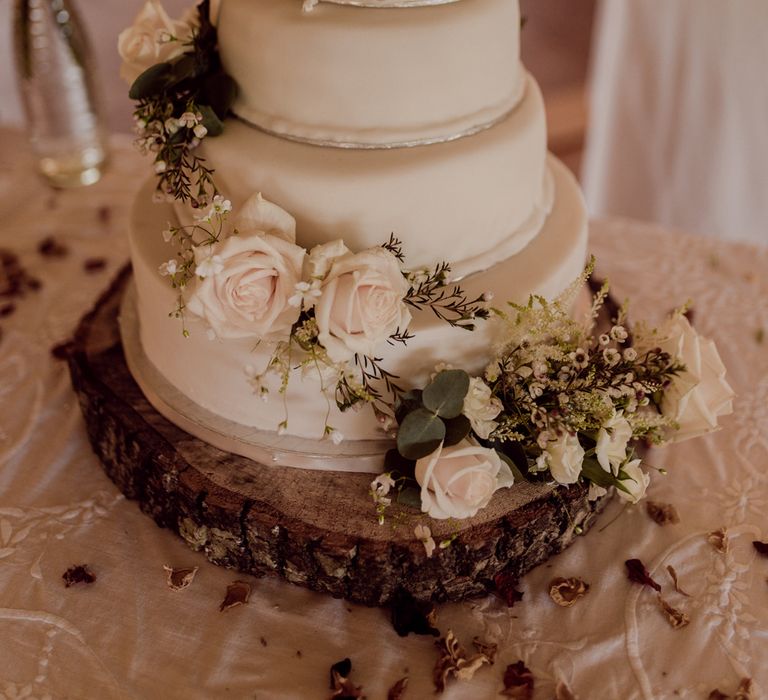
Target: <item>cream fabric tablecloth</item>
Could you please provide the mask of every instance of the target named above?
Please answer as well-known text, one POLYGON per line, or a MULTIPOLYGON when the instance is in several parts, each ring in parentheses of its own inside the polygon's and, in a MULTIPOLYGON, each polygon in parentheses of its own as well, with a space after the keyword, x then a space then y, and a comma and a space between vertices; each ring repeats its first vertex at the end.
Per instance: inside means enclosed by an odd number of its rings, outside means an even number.
MULTIPOLYGON (((272 579, 252 579, 211 565, 174 535, 159 528, 111 484, 91 451, 65 365, 51 356, 50 347, 66 338, 126 256, 125 223, 131 198, 147 166, 130 150, 127 139, 117 141, 111 171, 96 187, 54 195, 35 179, 20 134, 0 131, 0 247, 18 252, 25 267, 43 282, 42 290, 16 302, 16 311, 1 320, 0 367, 0 698, 185 698, 327 698, 329 665, 349 655, 354 679, 372 699, 385 698, 389 687, 405 674, 411 678, 405 699, 432 697, 431 672, 436 654, 431 637, 398 638, 383 611, 348 604, 272 579), (228 583, 244 577, 254 585, 250 603, 222 613, 218 609, 228 583), (201 567, 191 587, 175 593, 166 586, 163 565, 201 567), (62 572, 84 562, 98 575, 92 586, 63 587, 62 572), (39 240, 53 234, 71 249, 66 258, 43 258, 36 252, 39 240), (102 255, 109 261, 106 271, 84 274, 83 260, 102 255)), ((751 540, 768 538, 768 339, 760 341, 768 323, 768 253, 753 248, 702 239, 626 221, 595 222, 591 238, 601 273, 610 275, 619 296, 632 295, 636 316, 660 314, 691 297, 699 330, 716 338, 738 397, 735 411, 718 434, 651 454, 650 461, 670 472, 653 480, 651 498, 676 505, 682 522, 660 528, 643 509, 612 504, 596 529, 520 583, 525 598, 511 609, 494 597, 439 608, 439 629, 453 629, 467 647, 475 634, 500 644, 496 665, 481 670, 471 682, 450 684, 444 698, 498 698, 505 666, 522 658, 536 678, 536 698, 553 698, 555 683, 563 680, 580 698, 705 698, 715 686, 732 695, 742 677, 753 677, 760 698, 768 691, 768 559, 757 556, 751 540), (627 581, 623 561, 639 556, 663 585, 667 599, 690 615, 689 626, 674 631, 663 618, 651 592, 627 581), (580 576, 592 585, 589 594, 570 608, 555 607, 546 592, 554 576, 580 576), (707 533, 725 526, 731 547, 724 555, 708 544, 707 533), (673 564, 690 599, 673 592, 665 566, 673 564)))

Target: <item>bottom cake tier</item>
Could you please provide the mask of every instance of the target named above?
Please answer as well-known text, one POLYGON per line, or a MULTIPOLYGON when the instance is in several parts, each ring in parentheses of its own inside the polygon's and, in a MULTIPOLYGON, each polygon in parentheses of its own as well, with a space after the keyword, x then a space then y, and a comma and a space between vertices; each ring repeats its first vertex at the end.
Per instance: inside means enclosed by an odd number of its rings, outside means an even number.
POLYGON ((193 549, 202 551, 211 562, 258 576, 270 573, 318 591, 369 605, 385 605, 402 590, 421 600, 454 601, 503 588, 572 542, 577 534, 587 530, 609 497, 588 501, 586 487, 557 488, 546 484, 521 483, 496 493, 488 507, 467 520, 433 520, 413 509, 394 504, 383 526, 377 523, 375 508, 369 494, 371 475, 277 467, 262 464, 220 450, 192 436, 164 418, 148 402, 126 365, 118 327, 118 312, 131 274, 126 269, 80 324, 69 354, 69 367, 93 447, 111 480, 159 524, 178 533, 193 549), (424 546, 413 536, 416 524, 428 524, 436 541, 450 540, 450 545, 427 557, 424 546))

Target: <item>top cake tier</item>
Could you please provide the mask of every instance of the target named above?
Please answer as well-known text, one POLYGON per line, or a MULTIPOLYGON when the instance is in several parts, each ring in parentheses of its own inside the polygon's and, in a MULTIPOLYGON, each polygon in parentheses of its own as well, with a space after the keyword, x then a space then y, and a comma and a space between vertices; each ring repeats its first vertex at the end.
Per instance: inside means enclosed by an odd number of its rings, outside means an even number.
POLYGON ((265 130, 289 138, 326 145, 377 147, 441 141, 473 133, 497 122, 513 109, 523 94, 524 75, 519 56, 520 15, 517 0, 464 0, 447 4, 398 8, 377 8, 321 3, 306 13, 300 0, 223 0, 218 23, 220 50, 225 67, 238 83, 240 91, 234 110, 239 117, 265 130))

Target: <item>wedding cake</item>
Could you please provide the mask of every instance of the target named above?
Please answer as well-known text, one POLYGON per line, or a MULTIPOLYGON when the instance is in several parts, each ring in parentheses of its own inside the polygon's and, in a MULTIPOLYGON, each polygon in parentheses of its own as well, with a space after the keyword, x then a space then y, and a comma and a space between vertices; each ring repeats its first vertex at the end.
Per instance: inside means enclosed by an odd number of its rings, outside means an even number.
POLYGON ((148 478, 149 510, 217 562, 255 572, 276 571, 290 580, 363 602, 384 603, 404 587, 420 598, 455 599, 504 585, 571 542, 612 489, 631 503, 643 498, 649 479, 634 445, 683 439, 717 429, 719 416, 731 411, 732 393, 714 343, 698 336, 680 308, 658 330, 639 324, 628 332, 625 307, 614 307, 598 327, 608 293, 604 284, 582 314, 575 306, 595 263, 587 260, 587 215, 576 179, 547 149, 544 105, 539 87, 520 61, 521 20, 517 0, 204 0, 176 21, 154 0, 148 0, 136 20, 119 38, 123 77, 132 85, 139 148, 153 158, 155 173, 136 198, 130 230, 133 286, 122 300, 121 341, 132 376, 156 411, 186 432, 219 449, 210 468, 193 469, 199 451, 173 427, 184 446, 191 486, 181 487, 174 457, 131 459, 132 469, 165 473, 148 478), (392 514, 393 530, 378 527, 392 514))
MULTIPOLYGON (((223 135, 204 139, 197 150, 215 172, 216 185, 237 213, 256 192, 291 215, 291 236, 306 249, 341 239, 350 250, 361 251, 378 245, 393 233, 401 242, 409 268, 432 268, 443 259, 451 262, 451 276, 474 298, 490 291, 496 300, 526 301, 531 292, 553 298, 580 274, 586 259, 587 230, 584 204, 573 176, 547 151, 544 103, 535 79, 526 73, 519 57, 520 13, 515 0, 465 0, 444 4, 370 2, 370 8, 324 2, 308 11, 300 3, 281 0, 225 0, 218 14, 218 38, 223 66, 239 86, 223 135)), ((187 314, 187 335, 167 315, 175 306, 175 291, 157 271, 172 252, 151 222, 157 216, 142 197, 137 202, 131 242, 142 346, 148 359, 173 386, 199 406, 239 424, 275 432, 285 420, 285 433, 319 440, 328 424, 351 441, 382 438, 381 424, 370 410, 339 412, 320 389, 319 379, 306 371, 290 383, 283 397, 277 398, 281 377, 266 377, 269 400, 248 383, 246 373, 261 374, 273 353, 267 343, 255 348, 256 335, 234 338, 211 329, 210 318, 187 314)), ((385 369, 415 387, 441 362, 477 372, 490 360, 494 324, 486 323, 472 332, 444 324, 428 309, 415 311, 406 348, 382 342, 374 348, 385 369)), ((179 220, 192 225, 195 211, 179 200, 174 209, 179 220)))

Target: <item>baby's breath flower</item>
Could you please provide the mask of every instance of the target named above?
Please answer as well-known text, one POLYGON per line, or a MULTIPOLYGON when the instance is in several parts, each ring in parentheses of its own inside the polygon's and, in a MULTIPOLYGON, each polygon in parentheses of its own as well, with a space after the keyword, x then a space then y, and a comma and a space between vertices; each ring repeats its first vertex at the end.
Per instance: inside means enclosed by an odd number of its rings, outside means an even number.
POLYGON ((288 304, 295 308, 299 308, 304 302, 307 307, 313 306, 316 299, 321 296, 320 284, 320 280, 313 280, 311 283, 304 281, 297 283, 294 288, 295 292, 288 300, 288 304))
POLYGON ((340 445, 344 439, 344 435, 339 431, 335 429, 329 425, 325 425, 325 435, 331 440, 334 445, 340 445))
POLYGON ((202 259, 196 266, 195 273, 198 277, 203 278, 214 276, 222 271, 224 267, 223 260, 220 255, 212 254, 202 259))
POLYGON ((177 262, 175 259, 171 259, 166 262, 162 263, 159 267, 159 272, 161 276, 171 276, 177 273, 177 262))
POLYGON ((284 436, 287 432, 287 421, 285 420, 278 425, 277 432, 278 436, 284 436))

